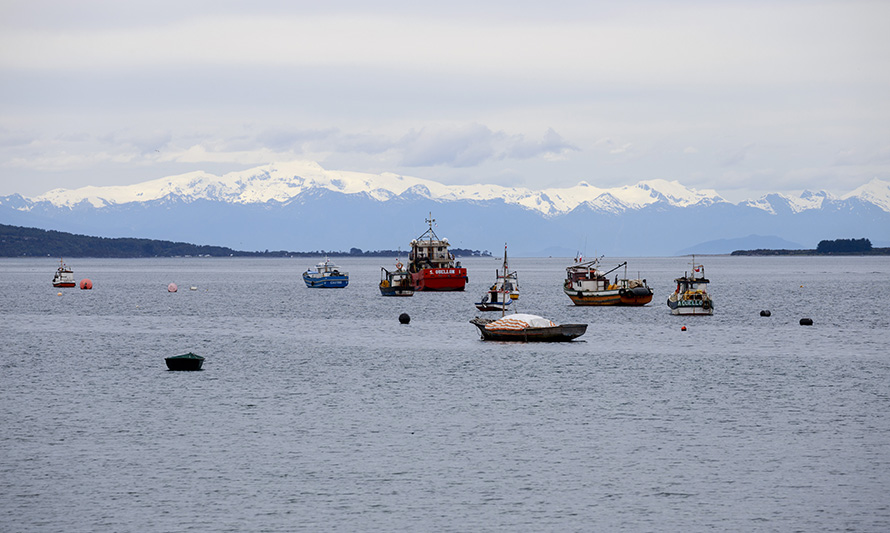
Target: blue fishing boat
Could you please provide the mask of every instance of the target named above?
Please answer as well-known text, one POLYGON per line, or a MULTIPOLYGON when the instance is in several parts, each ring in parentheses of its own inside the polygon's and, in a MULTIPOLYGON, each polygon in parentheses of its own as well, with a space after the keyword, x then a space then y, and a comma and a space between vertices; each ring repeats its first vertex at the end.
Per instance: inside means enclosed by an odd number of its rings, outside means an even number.
POLYGON ((318 263, 315 267, 315 271, 309 269, 301 275, 308 288, 345 288, 348 284, 348 272, 341 271, 339 267, 331 263, 327 257, 324 261, 318 263))

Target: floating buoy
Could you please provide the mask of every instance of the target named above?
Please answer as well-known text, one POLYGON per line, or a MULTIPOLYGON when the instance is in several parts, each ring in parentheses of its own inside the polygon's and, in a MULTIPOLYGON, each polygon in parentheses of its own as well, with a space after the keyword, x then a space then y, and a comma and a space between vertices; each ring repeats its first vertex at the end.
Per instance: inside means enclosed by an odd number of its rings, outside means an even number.
POLYGON ((687 330, 686 326, 682 326, 681 329, 681 331, 685 331, 687 330))
POLYGON ((810 318, 801 318, 800 321, 800 325, 810 326, 813 325, 813 320, 810 318))
POLYGON ((768 310, 761 310, 760 312, 760 316, 764 317, 768 317, 771 316, 771 312, 768 310))
POLYGON ((197 286, 190 286, 190 290, 195 291, 197 290, 197 286))
POLYGON ((91 280, 89 279, 82 279, 80 283, 80 289, 85 290, 91 290, 93 285, 91 280))
POLYGON ((174 283, 170 283, 167 287, 168 292, 177 292, 178 288, 176 284, 174 283))
POLYGON ((399 316, 399 322, 402 324, 407 324, 410 322, 410 318, 408 314, 406 313, 401 313, 399 316))
POLYGON ((62 296, 62 292, 58 292, 57 294, 58 296, 62 296))

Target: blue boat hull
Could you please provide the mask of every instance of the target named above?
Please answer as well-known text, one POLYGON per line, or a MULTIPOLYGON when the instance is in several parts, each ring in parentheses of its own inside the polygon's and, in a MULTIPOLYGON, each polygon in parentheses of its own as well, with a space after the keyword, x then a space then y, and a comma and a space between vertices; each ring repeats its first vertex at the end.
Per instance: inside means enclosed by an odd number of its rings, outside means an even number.
POLYGON ((348 284, 348 276, 339 276, 311 277, 304 274, 303 279, 307 287, 312 288, 345 288, 348 284))

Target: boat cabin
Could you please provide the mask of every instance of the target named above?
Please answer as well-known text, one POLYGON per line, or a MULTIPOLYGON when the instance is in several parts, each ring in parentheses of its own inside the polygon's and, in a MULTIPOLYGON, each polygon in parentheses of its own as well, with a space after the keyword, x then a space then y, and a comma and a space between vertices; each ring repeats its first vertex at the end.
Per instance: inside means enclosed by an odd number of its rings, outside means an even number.
POLYGON ((566 285, 576 290, 585 291, 602 291, 616 288, 603 273, 596 268, 595 261, 582 264, 566 267, 567 273, 566 285))

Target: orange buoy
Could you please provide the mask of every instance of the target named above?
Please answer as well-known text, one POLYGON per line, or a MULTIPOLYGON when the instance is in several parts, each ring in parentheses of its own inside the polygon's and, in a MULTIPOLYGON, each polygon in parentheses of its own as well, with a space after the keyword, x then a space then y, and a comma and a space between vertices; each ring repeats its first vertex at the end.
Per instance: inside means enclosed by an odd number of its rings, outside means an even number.
POLYGON ((62 292, 58 292, 57 294, 58 296, 62 296, 62 292))
POLYGON ((177 292, 178 288, 176 284, 174 283, 170 283, 167 288, 168 292, 177 292))
POLYGON ((685 331, 687 330, 686 326, 682 326, 681 329, 681 331, 685 331))
POLYGON ((80 289, 84 290, 88 290, 92 289, 93 285, 91 280, 87 278, 81 280, 80 285, 80 289))

